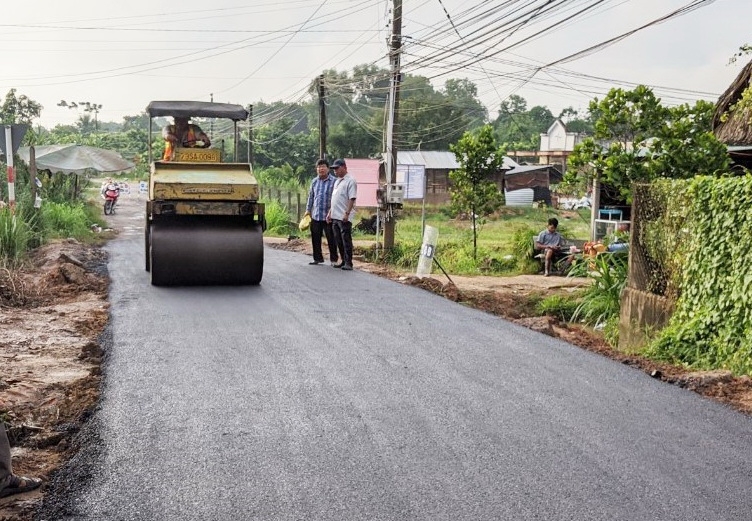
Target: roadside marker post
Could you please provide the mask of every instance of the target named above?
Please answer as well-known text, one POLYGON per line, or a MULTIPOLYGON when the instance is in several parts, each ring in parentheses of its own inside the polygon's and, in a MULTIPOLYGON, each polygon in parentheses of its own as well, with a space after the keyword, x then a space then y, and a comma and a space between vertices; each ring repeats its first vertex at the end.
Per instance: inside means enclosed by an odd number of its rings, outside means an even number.
POLYGON ((7 167, 8 191, 8 205, 11 211, 14 212, 16 203, 15 192, 15 182, 14 155, 19 147, 28 128, 28 125, 22 124, 5 125, 5 139, 0 141, 0 147, 5 154, 7 167))

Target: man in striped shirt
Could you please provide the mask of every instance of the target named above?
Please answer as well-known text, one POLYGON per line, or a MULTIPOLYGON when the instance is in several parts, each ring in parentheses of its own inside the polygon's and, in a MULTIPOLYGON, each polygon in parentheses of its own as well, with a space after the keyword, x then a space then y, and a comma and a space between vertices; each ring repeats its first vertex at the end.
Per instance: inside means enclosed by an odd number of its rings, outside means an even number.
POLYGON ((336 178, 330 173, 329 164, 326 159, 319 159, 316 164, 317 177, 313 179, 308 194, 306 209, 306 214, 312 218, 310 226, 313 252, 313 260, 308 264, 315 265, 325 263, 322 251, 322 235, 326 236, 331 265, 337 264, 338 260, 337 246, 334 237, 332 223, 327 221, 327 215, 330 209, 332 194, 336 178))

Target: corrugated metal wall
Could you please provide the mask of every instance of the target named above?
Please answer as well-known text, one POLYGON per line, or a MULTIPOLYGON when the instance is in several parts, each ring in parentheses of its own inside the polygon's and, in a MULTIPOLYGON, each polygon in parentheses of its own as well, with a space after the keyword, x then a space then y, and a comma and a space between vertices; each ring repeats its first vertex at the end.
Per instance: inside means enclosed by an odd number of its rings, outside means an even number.
POLYGON ((510 191, 505 191, 506 205, 508 206, 512 206, 523 207, 521 206, 531 207, 534 199, 534 190, 530 188, 528 188, 510 191))

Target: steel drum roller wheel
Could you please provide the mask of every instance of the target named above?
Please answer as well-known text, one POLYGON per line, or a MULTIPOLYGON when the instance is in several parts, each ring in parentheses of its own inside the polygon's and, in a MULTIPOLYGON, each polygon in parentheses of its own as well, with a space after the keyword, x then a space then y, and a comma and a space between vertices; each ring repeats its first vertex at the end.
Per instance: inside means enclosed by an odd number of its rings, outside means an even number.
POLYGON ((151 225, 150 244, 151 281, 153 285, 256 285, 260 283, 263 275, 263 237, 261 226, 235 217, 205 216, 183 216, 168 219, 154 220, 151 225))
POLYGON ((145 269, 148 273, 150 270, 151 253, 150 250, 150 225, 147 216, 147 219, 144 231, 144 236, 145 242, 144 249, 145 265, 145 269))

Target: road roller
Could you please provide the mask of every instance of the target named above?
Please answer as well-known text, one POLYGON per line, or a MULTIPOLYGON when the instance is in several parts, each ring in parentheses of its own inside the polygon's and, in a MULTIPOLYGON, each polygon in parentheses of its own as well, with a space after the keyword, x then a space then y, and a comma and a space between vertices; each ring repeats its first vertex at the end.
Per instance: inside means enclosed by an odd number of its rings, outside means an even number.
MULTIPOLYGON (((238 122, 248 119, 249 112, 241 105, 207 102, 183 101, 152 101, 146 110, 150 118, 149 143, 150 174, 145 224, 145 267, 151 278, 151 284, 159 286, 210 285, 259 285, 263 272, 263 233, 265 229, 264 206, 259 200, 259 186, 250 164, 238 162, 238 122), (233 161, 223 161, 223 150, 216 148, 200 148, 204 143, 199 140, 188 140, 184 137, 166 147, 167 151, 160 160, 152 157, 152 120, 157 117, 172 117, 177 121, 170 129, 177 128, 177 123, 191 118, 220 118, 233 121, 234 133, 233 161)), ((192 133, 200 127, 189 125, 192 133)))

